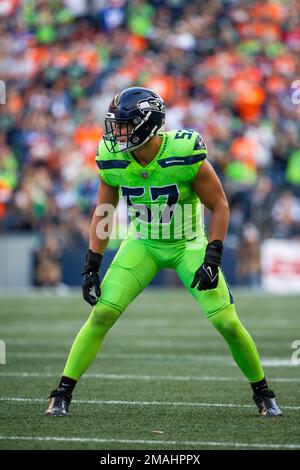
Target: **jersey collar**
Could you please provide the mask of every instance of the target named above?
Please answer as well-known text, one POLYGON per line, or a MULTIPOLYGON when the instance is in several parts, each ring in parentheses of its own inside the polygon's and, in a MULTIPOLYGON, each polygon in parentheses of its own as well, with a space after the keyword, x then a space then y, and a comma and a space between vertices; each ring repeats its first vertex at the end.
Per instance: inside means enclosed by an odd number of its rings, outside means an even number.
POLYGON ((127 154, 129 156, 132 163, 133 167, 137 168, 140 171, 142 169, 146 171, 147 170, 157 161, 157 159, 161 157, 165 150, 167 144, 168 138, 167 133, 163 132, 158 134, 162 136, 162 139, 161 144, 157 153, 153 159, 145 166, 141 165, 134 157, 134 156, 131 152, 127 154))

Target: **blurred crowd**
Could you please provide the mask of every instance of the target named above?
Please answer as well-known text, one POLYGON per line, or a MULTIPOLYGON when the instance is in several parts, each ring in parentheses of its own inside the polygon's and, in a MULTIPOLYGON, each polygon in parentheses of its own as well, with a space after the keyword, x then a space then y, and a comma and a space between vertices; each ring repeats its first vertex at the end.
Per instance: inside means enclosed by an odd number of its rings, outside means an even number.
POLYGON ((203 135, 208 147, 210 159, 222 181, 231 205, 231 220, 227 242, 240 253, 239 278, 244 284, 259 284, 259 247, 262 240, 269 237, 285 239, 300 238, 300 2, 293 0, 248 1, 244 0, 155 0, 151 1, 139 0, 5 0, 0 3, 0 77, 6 86, 6 101, 1 88, 0 126, 0 232, 37 232, 40 237, 40 247, 36 255, 35 285, 54 285, 61 281, 60 259, 64 248, 87 246, 90 220, 95 206, 98 183, 97 169, 94 162, 97 145, 101 138, 104 114, 113 95, 122 89, 134 85, 152 88, 162 95, 167 105, 167 129, 195 129, 203 135))

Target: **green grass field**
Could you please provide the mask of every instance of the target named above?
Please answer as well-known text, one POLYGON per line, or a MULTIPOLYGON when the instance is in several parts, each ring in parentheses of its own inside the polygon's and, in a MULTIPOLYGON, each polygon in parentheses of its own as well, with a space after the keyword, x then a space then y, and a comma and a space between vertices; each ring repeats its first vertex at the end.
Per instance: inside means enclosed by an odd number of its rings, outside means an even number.
POLYGON ((5 296, 0 299, 0 338, 6 342, 7 352, 6 365, 0 366, 0 449, 172 449, 300 449, 300 365, 292 365, 292 342, 300 338, 299 297, 280 297, 253 293, 236 295, 235 300, 240 317, 253 336, 264 361, 266 374, 284 412, 284 417, 275 419, 262 419, 252 401, 250 388, 232 361, 223 340, 199 311, 196 303, 185 290, 173 291, 147 290, 129 308, 107 336, 97 359, 77 387, 68 418, 51 418, 43 416, 49 391, 55 387, 74 337, 89 313, 89 306, 78 296, 38 295, 14 299, 5 296))

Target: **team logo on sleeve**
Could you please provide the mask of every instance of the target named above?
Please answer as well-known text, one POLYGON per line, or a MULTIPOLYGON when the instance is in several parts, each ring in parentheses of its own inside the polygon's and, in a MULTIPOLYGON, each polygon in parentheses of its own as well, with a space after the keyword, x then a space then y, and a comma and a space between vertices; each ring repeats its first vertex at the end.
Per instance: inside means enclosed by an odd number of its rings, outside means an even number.
POLYGON ((207 147, 202 137, 198 134, 196 138, 193 150, 207 150, 207 147))

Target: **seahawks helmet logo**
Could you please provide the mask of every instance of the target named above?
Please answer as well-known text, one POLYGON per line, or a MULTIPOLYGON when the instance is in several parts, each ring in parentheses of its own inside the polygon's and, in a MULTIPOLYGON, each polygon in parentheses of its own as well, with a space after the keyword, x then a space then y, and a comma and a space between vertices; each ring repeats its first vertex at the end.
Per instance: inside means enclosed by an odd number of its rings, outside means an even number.
POLYGON ((149 98, 138 101, 137 106, 139 110, 143 113, 150 111, 157 111, 162 112, 164 107, 164 105, 163 101, 157 98, 149 98))

